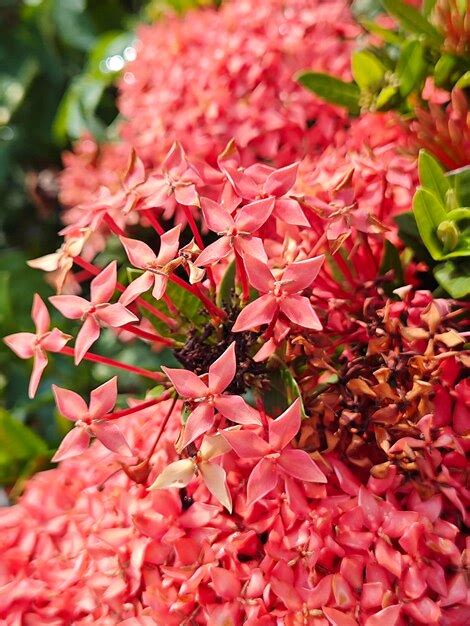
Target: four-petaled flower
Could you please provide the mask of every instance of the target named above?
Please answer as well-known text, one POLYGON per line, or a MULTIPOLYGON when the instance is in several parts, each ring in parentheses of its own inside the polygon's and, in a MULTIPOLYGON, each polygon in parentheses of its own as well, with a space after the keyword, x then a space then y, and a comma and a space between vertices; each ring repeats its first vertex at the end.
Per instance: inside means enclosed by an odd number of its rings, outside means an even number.
POLYGON ((251 430, 237 429, 228 429, 220 432, 239 457, 243 459, 260 459, 251 473, 247 485, 247 505, 250 506, 271 492, 277 485, 279 477, 292 477, 302 481, 320 483, 327 483, 326 477, 306 451, 287 447, 299 430, 301 422, 301 406, 298 398, 284 413, 274 420, 268 420, 268 442, 251 430))
POLYGON ((225 351, 209 368, 207 383, 194 373, 187 370, 161 367, 171 381, 179 395, 185 399, 190 405, 192 410, 186 423, 177 449, 181 450, 212 428, 215 422, 215 412, 217 411, 224 417, 238 424, 250 425, 261 424, 258 412, 247 404, 241 396, 224 394, 224 390, 228 387, 235 376, 236 370, 235 341, 225 351))
POLYGON ((199 206, 199 196, 196 188, 196 184, 201 182, 200 178, 195 168, 190 165, 187 160, 183 149, 179 143, 175 142, 161 165, 161 169, 162 173, 154 174, 141 184, 139 189, 140 193, 146 197, 141 208, 164 207, 170 197, 174 195, 174 199, 180 204, 186 206, 199 206))
POLYGON ((268 220, 274 207, 274 197, 255 201, 247 204, 237 211, 234 217, 226 210, 209 198, 201 198, 201 208, 206 224, 210 229, 218 234, 221 238, 206 247, 196 259, 195 264, 199 266, 211 265, 224 258, 233 250, 241 256, 248 255, 256 257, 263 261, 267 261, 267 256, 261 239, 252 235, 268 220))
POLYGON ((83 324, 77 336, 75 346, 75 364, 79 363, 94 342, 98 339, 102 325, 108 325, 114 328, 120 327, 132 322, 137 322, 138 318, 121 303, 110 304, 109 301, 116 289, 117 273, 116 261, 113 261, 90 282, 90 301, 76 295, 61 295, 49 297, 50 301, 66 318, 83 320, 83 324))
POLYGON ((78 455, 88 448, 91 437, 95 437, 107 448, 120 455, 132 456, 132 451, 118 427, 112 422, 107 420, 106 416, 115 406, 117 395, 117 376, 91 391, 89 408, 82 397, 70 390, 52 385, 57 406, 59 413, 68 419, 75 422, 75 426, 69 431, 51 461, 58 462, 78 455))
POLYGON ((134 267, 144 270, 144 273, 131 283, 119 299, 122 304, 126 305, 134 300, 142 293, 153 287, 152 294, 158 300, 162 298, 166 289, 170 273, 181 264, 182 260, 178 257, 179 241, 181 226, 179 225, 164 233, 161 237, 160 248, 158 255, 146 244, 141 241, 123 237, 120 238, 129 259, 134 267))
POLYGON ((324 255, 288 264, 280 278, 276 278, 272 273, 267 264, 253 257, 246 257, 246 269, 251 285, 263 295, 247 305, 240 313, 232 329, 234 333, 248 330, 264 324, 268 324, 277 319, 280 313, 297 325, 314 330, 321 330, 322 326, 308 298, 299 294, 305 289, 309 287, 316 277, 324 261, 324 255))
POLYGON ((50 318, 49 313, 44 303, 38 294, 35 294, 32 309, 32 318, 35 324, 36 329, 36 333, 25 332, 15 333, 4 338, 5 343, 22 359, 34 358, 33 368, 30 380, 28 393, 30 398, 33 398, 37 390, 42 373, 47 365, 48 361, 47 352, 60 352, 72 337, 64 333, 57 328, 50 329, 50 318))
POLYGON ((220 433, 213 436, 205 436, 197 454, 194 458, 181 459, 169 464, 159 475, 149 489, 185 488, 196 474, 200 474, 206 486, 212 495, 230 512, 232 511, 232 502, 231 495, 226 482, 226 472, 222 466, 212 461, 230 451, 230 446, 222 437, 220 433))
POLYGON ((244 170, 240 169, 240 156, 232 140, 223 153, 219 156, 218 163, 221 170, 225 175, 238 195, 246 200, 255 200, 265 198, 272 198, 275 202, 271 213, 287 224, 310 227, 310 225, 301 208, 297 199, 287 195, 294 185, 297 177, 299 163, 294 163, 279 169, 274 168, 264 164, 251 165, 244 170))

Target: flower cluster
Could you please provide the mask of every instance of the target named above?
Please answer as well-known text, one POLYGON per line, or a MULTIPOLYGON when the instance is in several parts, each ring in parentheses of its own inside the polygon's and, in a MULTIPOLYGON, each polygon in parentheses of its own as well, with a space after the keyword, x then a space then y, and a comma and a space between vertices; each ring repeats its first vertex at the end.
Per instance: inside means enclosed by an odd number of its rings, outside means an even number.
POLYGON ((84 138, 62 181, 69 201, 63 245, 56 252, 29 263, 47 273, 58 292, 49 303, 80 326, 75 339, 50 326, 46 305, 36 295, 32 311, 37 332, 12 334, 5 341, 20 358, 35 357, 30 393, 34 397, 50 351, 132 373, 150 381, 145 398, 119 397, 117 376, 91 391, 88 403, 74 391, 53 386, 58 411, 73 424, 54 457, 59 467, 33 477, 19 503, 1 513, 0 617, 6 626, 93 624, 104 626, 200 625, 293 626, 464 626, 469 621, 464 528, 470 496, 465 478, 469 423, 465 307, 419 288, 421 267, 404 252, 392 217, 408 209, 416 182, 415 160, 407 154, 410 136, 391 115, 344 120, 289 83, 292 72, 313 61, 343 65, 341 37, 354 34, 356 27, 340 14, 342 2, 242 2, 142 30, 138 59, 124 75, 120 109, 130 117, 120 130, 125 141, 98 154, 92 140, 84 138), (151 349, 170 348, 182 367, 143 368, 90 351, 105 327, 119 340, 144 342, 151 349), (103 267, 97 254, 112 239, 115 260, 103 267), (164 156, 157 152, 180 135, 164 156))

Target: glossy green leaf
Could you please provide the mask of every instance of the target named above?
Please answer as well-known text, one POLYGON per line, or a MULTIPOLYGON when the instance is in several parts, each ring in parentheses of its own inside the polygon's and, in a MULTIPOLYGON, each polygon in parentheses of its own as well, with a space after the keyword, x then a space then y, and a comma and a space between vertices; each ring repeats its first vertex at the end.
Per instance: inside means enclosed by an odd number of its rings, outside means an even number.
POLYGON ((385 244, 380 269, 381 276, 382 275, 391 270, 394 272, 393 289, 404 284, 404 275, 399 251, 389 240, 385 240, 385 244))
POLYGON ((433 193, 423 188, 419 188, 415 194, 413 200, 413 211, 421 238, 429 251, 434 260, 439 260, 443 258, 442 245, 437 236, 437 229, 440 223, 446 220, 447 216, 446 212, 441 203, 433 193))
POLYGON ((397 19, 401 26, 407 31, 425 36, 427 40, 438 46, 442 43, 442 37, 431 23, 415 8, 399 0, 381 0, 386 11, 392 16, 397 19))
POLYGON ((434 275, 439 285, 447 291, 452 298, 459 299, 467 298, 470 293, 470 262, 461 262, 447 261, 438 265, 434 269, 434 275))
POLYGON ((385 68, 383 65, 372 52, 366 50, 354 52, 352 55, 351 64, 353 77, 361 90, 375 92, 380 86, 383 81, 385 73, 385 68))
POLYGON ((434 68, 434 81, 437 86, 444 86, 449 79, 451 73, 457 62, 457 58, 449 54, 443 54, 438 60, 434 68))
POLYGON ((437 160, 430 154, 424 150, 420 150, 418 162, 419 177, 422 187, 435 195, 440 201, 444 208, 446 207, 446 198, 447 192, 451 187, 449 180, 445 175, 444 170, 437 160))
POLYGON ((380 111, 387 110, 391 108, 391 104, 395 97, 398 93, 398 88, 388 85, 381 90, 376 99, 375 103, 376 109, 380 111))
POLYGON ((408 41, 403 45, 397 65, 396 70, 400 83, 400 93, 402 97, 406 97, 415 89, 420 85, 424 77, 426 70, 425 52, 421 41, 414 39, 408 41))
POLYGON ((384 28, 375 22, 367 19, 362 19, 364 20, 359 20, 364 29, 376 36, 386 43, 397 46, 400 46, 402 42, 402 37, 392 30, 388 28, 384 28))
POLYGON ((235 287, 235 276, 236 270, 235 261, 232 261, 226 269, 217 293, 216 302, 219 307, 230 304, 235 287))
POLYGON ((470 70, 464 73, 455 84, 455 88, 462 89, 468 88, 470 85, 470 70))
POLYGON ((470 164, 459 169, 446 173, 451 182, 455 190, 457 202, 458 206, 469 207, 470 205, 470 164))
POLYGON ((312 72, 305 72, 297 76, 298 82, 311 91, 312 91, 325 100, 333 104, 345 107, 353 114, 358 114, 360 111, 359 101, 360 91, 356 84, 343 81, 327 74, 312 72))

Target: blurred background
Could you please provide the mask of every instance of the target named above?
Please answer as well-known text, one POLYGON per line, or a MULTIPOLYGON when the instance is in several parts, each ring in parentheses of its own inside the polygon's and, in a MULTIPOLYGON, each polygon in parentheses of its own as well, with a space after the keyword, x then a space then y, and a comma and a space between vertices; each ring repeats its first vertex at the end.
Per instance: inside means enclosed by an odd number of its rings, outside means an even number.
MULTIPOLYGON (((143 22, 155 21, 167 12, 182 12, 197 5, 207 4, 209 0, 0 0, 0 336, 32 328, 30 313, 33 293, 37 291, 44 299, 53 294, 42 272, 27 267, 26 261, 55 250, 59 244, 60 210, 58 199, 58 176, 61 166, 61 154, 85 131, 89 131, 99 140, 112 139, 117 112, 115 82, 127 58, 135 52, 132 46, 136 27, 143 22)), ((51 390, 51 382, 85 393, 108 378, 111 373, 99 365, 83 364, 77 369, 67 357, 57 356, 51 360, 34 401, 29 400, 26 393, 32 364, 18 358, 0 341, 0 484, 9 487, 11 497, 20 492, 23 481, 33 472, 47 467, 51 452, 58 444, 69 426, 57 416, 51 390)), ((97 350, 129 362, 144 364, 149 358, 147 350, 132 349, 116 345, 111 335, 104 335, 97 350)), ((127 381, 128 391, 140 392, 134 376, 127 381)), ((58 315, 54 321, 67 333, 67 320, 58 315)), ((120 379, 126 386, 126 376, 120 379)))

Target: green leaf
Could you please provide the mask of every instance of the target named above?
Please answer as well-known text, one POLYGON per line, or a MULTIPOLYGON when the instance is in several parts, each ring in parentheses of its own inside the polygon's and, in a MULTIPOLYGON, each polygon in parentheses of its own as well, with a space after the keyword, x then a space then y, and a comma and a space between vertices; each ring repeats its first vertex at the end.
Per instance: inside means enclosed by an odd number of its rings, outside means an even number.
POLYGON ((0 484, 12 484, 22 472, 26 465, 32 461, 36 460, 40 457, 47 459, 48 455, 48 448, 44 441, 29 428, 14 418, 4 409, 0 409, 0 484))
POLYGON ((98 38, 90 53, 86 70, 89 75, 96 79, 104 81, 108 84, 111 83, 122 68, 126 60, 126 53, 129 54, 134 37, 133 33, 118 31, 113 31, 104 34, 98 38))
POLYGON ((306 72, 296 76, 299 83, 325 100, 333 104, 339 105, 347 108, 351 114, 357 115, 360 111, 359 101, 360 91, 356 84, 343 81, 327 74, 312 72, 306 72))
POLYGON ((440 57, 435 65, 434 70, 434 81, 437 86, 444 86, 448 80, 451 73, 457 63, 457 58, 449 54, 445 54, 440 57))
POLYGON ((73 80, 60 103, 53 126, 53 131, 56 138, 60 143, 65 143, 68 138, 76 139, 82 135, 84 131, 88 130, 99 137, 104 133, 104 127, 95 116, 95 112, 101 99, 106 85, 103 81, 96 79, 85 74, 79 76, 73 80))
POLYGON ((434 8, 435 5, 437 0, 424 0, 423 3, 423 12, 425 16, 429 16, 434 8))
POLYGON ((447 213, 447 220, 453 221, 457 222, 465 220, 470 220, 470 207, 461 207, 451 211, 447 213))
POLYGON ((438 265, 434 269, 434 275, 439 285, 447 291, 453 299, 465 299, 470 293, 470 265, 468 261, 456 263, 452 261, 447 261, 438 265))
POLYGON ((418 162, 419 177, 422 187, 435 195, 440 201, 444 208, 446 207, 446 196, 447 192, 451 187, 449 180, 445 175, 444 170, 437 160, 430 154, 424 150, 420 150, 418 162))
MULTIPOLYGON (((269 415, 276 417, 288 408, 297 398, 301 398, 301 393, 297 383, 288 367, 283 365, 278 369, 271 372, 269 377, 270 387, 263 398, 266 409, 269 415)), ((302 417, 306 416, 302 402, 302 417)))
POLYGON ((470 206, 470 164, 459 169, 448 172, 447 175, 455 189, 459 206, 467 207, 470 206))
POLYGON ((390 104, 398 92, 397 88, 390 85, 383 88, 378 95, 376 99, 375 104, 377 110, 385 110, 390 108, 390 104))
POLYGON ((435 195, 426 189, 420 187, 414 195, 412 208, 421 238, 429 251, 434 260, 439 260, 443 258, 442 246, 437 236, 437 229, 440 223, 446 219, 447 215, 445 210, 435 195))
POLYGON ((86 0, 55 0, 52 16, 57 26, 58 33, 64 43, 67 45, 80 50, 89 50, 92 46, 96 37, 94 26, 86 9, 86 0))
POLYGON ((372 52, 366 50, 354 52, 352 55, 351 64, 353 77, 361 90, 375 92, 380 86, 383 81, 385 73, 385 68, 379 60, 372 52))
POLYGON ((470 70, 464 73, 455 84, 455 88, 460 89, 464 89, 470 86, 470 70))
POLYGON ((359 20, 362 27, 371 33, 375 35, 381 39, 386 43, 397 46, 400 46, 402 42, 402 38, 398 34, 391 30, 383 27, 376 23, 370 20, 364 19, 359 20))
POLYGON ((424 36, 429 41, 438 47, 442 42, 442 38, 438 32, 430 22, 416 9, 409 5, 404 3, 400 0, 381 0, 386 11, 392 16, 396 18, 404 30, 424 36))
POLYGON ((424 77, 426 70, 425 52, 422 43, 415 39, 408 41, 403 45, 397 65, 396 70, 400 83, 400 94, 405 98, 420 84, 424 77))
POLYGON ((235 276, 236 268, 235 261, 232 261, 228 266, 225 272, 220 285, 217 295, 216 300, 217 306, 222 307, 224 304, 229 305, 231 301, 231 297, 233 292, 235 288, 235 276))

